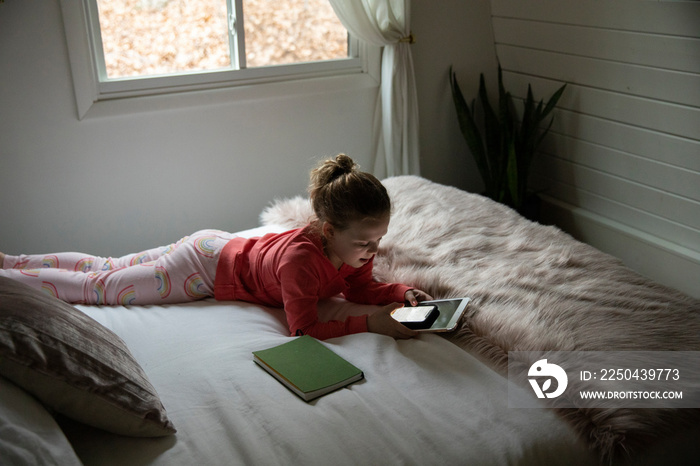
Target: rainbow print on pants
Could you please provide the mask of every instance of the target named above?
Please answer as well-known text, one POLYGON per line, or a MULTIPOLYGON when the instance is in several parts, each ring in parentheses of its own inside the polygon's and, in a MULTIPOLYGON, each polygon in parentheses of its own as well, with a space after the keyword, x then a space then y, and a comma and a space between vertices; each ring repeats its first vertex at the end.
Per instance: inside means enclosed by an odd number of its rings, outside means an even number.
POLYGON ((27 266, 29 262, 29 260, 23 260, 25 261, 21 261, 17 262, 13 268, 14 269, 25 269, 27 266))
POLYGON ((88 272, 92 267, 94 263, 94 259, 90 258, 84 258, 79 260, 76 264, 74 268, 75 271, 82 272, 88 272))
POLYGON ((129 263, 130 266, 138 265, 148 261, 148 254, 145 252, 138 254, 131 258, 131 259, 129 263))
POLYGON ((156 279, 158 283, 157 289, 160 295, 161 299, 165 299, 170 295, 171 289, 171 283, 170 278, 167 271, 164 267, 160 266, 156 266, 155 275, 156 279))
POLYGON ((106 304, 105 283, 101 280, 97 280, 93 288, 93 295, 95 296, 95 300, 94 304, 100 305, 101 304, 106 304))
POLYGON ((42 281, 42 284, 41 289, 46 293, 56 298, 58 298, 58 291, 55 285, 51 283, 46 281, 42 281))
POLYGON ((59 261, 56 255, 49 255, 49 256, 45 256, 42 261, 42 267, 47 268, 58 268, 59 264, 59 261))
POLYGON ((117 299, 120 304, 125 305, 129 305, 133 304, 136 299, 135 285, 130 285, 119 292, 117 299))
POLYGON ((196 300, 208 297, 208 293, 204 289, 204 283, 199 273, 193 273, 185 279, 184 287, 185 293, 190 297, 196 300))
POLYGON ((214 242, 217 238, 214 236, 202 236, 204 237, 197 238, 194 242, 195 249, 197 253, 209 258, 213 258, 215 255, 215 251, 214 242))
POLYGON ((115 264, 113 259, 111 258, 107 258, 102 268, 102 271, 107 271, 115 269, 115 264))

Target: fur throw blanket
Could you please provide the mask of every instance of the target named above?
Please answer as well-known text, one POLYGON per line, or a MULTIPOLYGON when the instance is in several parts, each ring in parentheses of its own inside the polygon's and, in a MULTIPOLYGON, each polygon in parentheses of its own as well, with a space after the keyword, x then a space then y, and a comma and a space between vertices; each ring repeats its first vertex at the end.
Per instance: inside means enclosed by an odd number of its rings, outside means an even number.
MULTIPOLYGON (((642 351, 700 351, 700 301, 658 284, 633 272, 616 259, 574 239, 557 228, 528 221, 509 208, 481 196, 437 184, 421 178, 409 176, 383 180, 393 202, 391 225, 375 261, 375 277, 381 281, 406 283, 425 290, 436 298, 468 296, 472 298, 468 315, 449 339, 467 350, 481 355, 497 370, 506 373, 509 351, 642 351)), ((687 425, 699 425, 700 409, 652 409, 570 408, 557 410, 606 461, 633 453, 654 438, 662 438, 687 425)), ((263 223, 294 227, 306 224, 313 215, 308 201, 301 197, 277 202, 260 215, 263 223)))

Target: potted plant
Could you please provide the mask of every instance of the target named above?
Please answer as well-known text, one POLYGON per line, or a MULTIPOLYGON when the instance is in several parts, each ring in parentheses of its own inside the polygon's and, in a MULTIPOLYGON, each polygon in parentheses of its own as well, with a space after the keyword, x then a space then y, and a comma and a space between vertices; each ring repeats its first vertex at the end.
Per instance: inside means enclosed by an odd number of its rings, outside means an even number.
POLYGON ((530 165, 538 147, 552 125, 553 117, 544 129, 541 125, 554 108, 565 89, 566 84, 560 87, 550 98, 546 104, 541 100, 536 104, 529 84, 522 117, 519 122, 511 94, 504 89, 502 77, 502 70, 499 63, 498 70, 498 104, 496 112, 489 102, 483 73, 481 74, 478 95, 483 111, 483 133, 476 121, 476 99, 472 99, 471 106, 467 103, 456 80, 456 73, 450 68, 450 79, 453 98, 461 131, 475 160, 485 186, 485 195, 497 201, 508 205, 525 214, 529 193, 527 187, 530 165))

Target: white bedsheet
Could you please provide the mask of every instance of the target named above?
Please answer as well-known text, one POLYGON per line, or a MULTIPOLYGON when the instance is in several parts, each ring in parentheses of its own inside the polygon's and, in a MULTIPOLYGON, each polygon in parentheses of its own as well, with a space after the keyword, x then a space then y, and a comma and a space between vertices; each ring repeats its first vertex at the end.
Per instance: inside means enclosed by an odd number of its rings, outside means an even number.
MULTIPOLYGON (((508 381, 472 356, 436 334, 405 341, 368 333, 326 340, 325 344, 364 371, 366 379, 307 404, 258 367, 252 360, 252 351, 271 347, 290 339, 283 311, 245 303, 208 301, 173 306, 115 307, 78 307, 124 339, 158 391, 178 434, 170 438, 150 439, 120 437, 76 424, 67 425, 67 435, 85 465, 168 465, 295 464, 312 465, 399 464, 556 465, 596 464, 593 457, 577 439, 571 428, 548 409, 508 409, 508 381)), ((367 308, 336 299, 324 303, 322 314, 326 319, 367 312, 367 308)))

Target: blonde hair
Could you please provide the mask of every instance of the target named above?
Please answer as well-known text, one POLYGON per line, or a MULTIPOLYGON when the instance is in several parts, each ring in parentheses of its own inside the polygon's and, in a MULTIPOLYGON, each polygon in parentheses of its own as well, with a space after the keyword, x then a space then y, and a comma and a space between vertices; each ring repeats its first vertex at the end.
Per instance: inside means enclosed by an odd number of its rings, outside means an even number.
POLYGON ((385 188, 379 180, 372 174, 360 171, 359 166, 348 156, 344 154, 338 154, 335 158, 322 161, 310 174, 309 194, 314 212, 321 223, 326 222, 341 230, 346 229, 351 222, 369 218, 378 219, 391 213, 391 201, 385 188))

